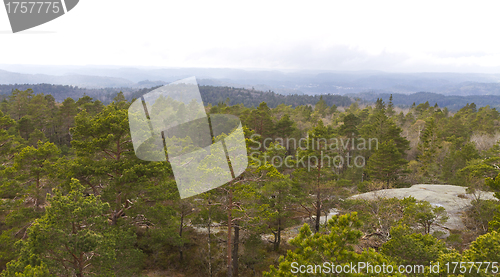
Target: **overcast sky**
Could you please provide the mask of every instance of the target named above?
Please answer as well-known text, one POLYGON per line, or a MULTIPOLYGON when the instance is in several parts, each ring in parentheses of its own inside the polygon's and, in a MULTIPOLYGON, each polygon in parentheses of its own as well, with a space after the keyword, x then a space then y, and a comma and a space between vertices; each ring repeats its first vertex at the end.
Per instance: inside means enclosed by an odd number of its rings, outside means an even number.
POLYGON ((243 5, 241 1, 81 0, 79 4, 67 14, 53 21, 21 33, 12 34, 5 9, 0 10, 0 64, 81 65, 110 65, 176 67, 215 67, 238 68, 354 70, 380 70, 394 72, 473 72, 500 73, 500 40, 498 34, 500 19, 495 1, 464 4, 457 1, 414 1, 411 5, 406 1, 248 1, 243 5))

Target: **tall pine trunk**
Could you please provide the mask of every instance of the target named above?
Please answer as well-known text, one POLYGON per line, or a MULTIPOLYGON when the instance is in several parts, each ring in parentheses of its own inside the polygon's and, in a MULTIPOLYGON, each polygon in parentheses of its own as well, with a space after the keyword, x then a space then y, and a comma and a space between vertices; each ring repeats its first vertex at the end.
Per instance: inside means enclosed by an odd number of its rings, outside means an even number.
POLYGON ((239 261, 238 255, 239 243, 239 234, 240 228, 237 222, 234 225, 234 241, 233 246, 232 261, 233 277, 238 277, 239 273, 239 265, 238 267, 239 261))
POLYGON ((184 211, 181 211, 180 225, 179 232, 179 236, 181 240, 181 243, 179 247, 179 260, 181 264, 183 261, 183 244, 182 240, 183 230, 184 215, 184 211))
POLYGON ((281 239, 281 218, 282 217, 278 218, 278 226, 277 231, 275 235, 274 251, 278 252, 277 251, 279 250, 281 239))
MULTIPOLYGON (((318 233, 320 228, 321 208, 321 193, 320 180, 320 176, 322 165, 322 163, 321 158, 318 162, 317 184, 317 192, 316 207, 316 211, 315 230, 315 234, 317 231, 318 233)), ((319 148, 320 152, 321 152, 322 149, 321 144, 319 148)))
POLYGON ((228 224, 227 237, 228 235, 227 242, 227 277, 233 277, 232 270, 232 236, 232 215, 232 190, 233 189, 229 188, 228 196, 228 202, 229 200, 228 207, 228 221, 227 226, 228 224))
POLYGON ((209 276, 212 277, 212 264, 211 245, 211 217, 210 204, 211 204, 209 201, 208 219, 208 257, 209 276))

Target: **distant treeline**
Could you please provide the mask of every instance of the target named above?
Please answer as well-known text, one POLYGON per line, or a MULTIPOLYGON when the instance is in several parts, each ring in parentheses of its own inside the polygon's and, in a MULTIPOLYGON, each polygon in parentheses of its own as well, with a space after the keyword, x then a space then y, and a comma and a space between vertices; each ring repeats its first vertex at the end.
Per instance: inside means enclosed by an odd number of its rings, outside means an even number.
POLYGON ((319 101, 321 96, 328 106, 336 105, 337 106, 349 106, 353 101, 348 96, 334 95, 329 94, 325 95, 282 95, 271 92, 265 92, 254 90, 240 88, 228 87, 200 86, 200 90, 203 100, 206 105, 210 104, 215 105, 221 102, 225 102, 229 99, 228 105, 233 105, 242 104, 246 107, 257 107, 262 102, 266 102, 269 108, 274 108, 280 104, 291 105, 293 108, 301 105, 314 105, 319 101))
POLYGON ((120 90, 130 90, 123 88, 112 88, 94 89, 80 88, 76 86, 61 85, 45 84, 11 84, 7 85, 3 84, 0 87, 0 99, 7 97, 11 94, 13 90, 17 89, 21 91, 24 91, 28 89, 32 89, 35 94, 42 93, 46 95, 52 95, 57 102, 62 102, 69 97, 76 101, 85 95, 92 97, 94 100, 98 100, 106 104, 111 103, 113 98, 115 97, 120 90))
MULTIPOLYGON (((199 86, 202 99, 205 105, 211 104, 215 106, 221 103, 231 106, 235 105, 242 104, 246 107, 257 107, 261 102, 266 102, 269 108, 275 108, 280 104, 284 104, 288 106, 296 107, 302 105, 314 105, 322 98, 328 106, 333 106, 333 105, 346 107, 351 105, 353 101, 350 97, 346 96, 326 94, 328 95, 283 95, 275 93, 271 91, 265 92, 252 89, 237 88, 233 87, 207 86, 201 85, 203 86, 199 86)), ((128 101, 140 97, 145 94, 159 87, 159 86, 151 88, 138 90, 130 94, 123 92, 128 101)))
MULTIPOLYGON (((360 98, 362 102, 367 102, 372 103, 381 98, 388 103, 391 93, 366 92, 354 94, 343 95, 283 95, 275 93, 271 91, 265 92, 252 89, 248 89, 231 87, 209 86, 199 86, 202 98, 205 104, 217 105, 221 103, 232 105, 242 104, 246 107, 256 107, 262 102, 266 102, 269 107, 274 108, 280 104, 291 105, 293 108, 301 105, 315 105, 319 100, 321 96, 328 106, 334 105, 347 107, 352 103, 354 98, 360 98)), ((76 101, 85 95, 92 97, 95 100, 99 100, 105 105, 111 103, 118 92, 122 91, 127 100, 131 100, 139 97, 159 87, 157 86, 150 88, 141 89, 129 88, 112 88, 96 89, 80 88, 75 86, 44 84, 16 84, 12 85, 0 85, 0 100, 11 94, 15 88, 22 91, 32 88, 35 94, 42 93, 46 95, 51 94, 57 102, 62 102, 69 97, 76 101)), ((410 107, 414 102, 416 105, 427 102, 433 105, 437 103, 439 107, 446 107, 455 112, 469 103, 475 103, 477 107, 483 107, 488 105, 491 107, 500 108, 500 95, 488 95, 450 96, 434 93, 422 92, 411 94, 392 94, 393 98, 392 101, 395 106, 406 107, 410 107)))
MULTIPOLYGON (((348 106, 353 102, 350 97, 338 95, 288 95, 284 96, 273 92, 266 92, 248 89, 229 87, 205 86, 200 86, 201 95, 205 105, 211 104, 216 105, 222 102, 229 105, 233 105, 242 104, 246 107, 256 107, 262 102, 266 102, 269 107, 274 108, 280 104, 291 105, 293 108, 301 105, 314 105, 319 101, 321 96, 328 106, 348 106)), ((98 100, 106 105, 112 102, 117 93, 122 91, 127 100, 138 98, 146 93, 159 87, 159 86, 145 89, 119 88, 91 89, 81 88, 72 86, 44 84, 37 84, 33 85, 25 84, 17 84, 13 85, 0 85, 0 97, 4 98, 11 94, 14 89, 23 91, 31 88, 35 94, 42 93, 46 95, 51 94, 57 102, 62 102, 69 97, 76 101, 85 95, 92 97, 94 100, 98 100)))
MULTIPOLYGON (((275 108, 280 104, 284 104, 288 106, 296 107, 302 105, 314 105, 322 98, 328 106, 333 106, 333 105, 346 107, 351 105, 353 101, 350 97, 338 95, 333 95, 329 94, 325 95, 283 95, 272 92, 265 92, 256 90, 231 87, 207 86, 199 86, 202 99, 205 105, 211 104, 216 105, 223 103, 230 106, 242 104, 246 107, 257 107, 261 102, 266 102, 269 108, 275 108)), ((150 91, 151 91, 159 87, 154 87, 150 89, 143 89, 133 93, 128 97, 126 96, 128 100, 139 97, 150 91)))
MULTIPOLYGON (((471 103, 475 103, 477 107, 483 107, 488 105, 493 108, 500 108, 500 96, 496 95, 481 95, 459 96, 446 96, 441 94, 425 92, 420 92, 412 94, 392 94, 393 99, 392 100, 393 104, 397 106, 409 107, 415 103, 416 105, 427 102, 433 105, 437 103, 439 107, 447 107, 449 110, 456 111, 471 103)), ((370 102, 373 102, 380 98, 387 102, 389 99, 391 94, 387 93, 376 93, 367 92, 363 93, 354 94, 358 97, 370 102)))

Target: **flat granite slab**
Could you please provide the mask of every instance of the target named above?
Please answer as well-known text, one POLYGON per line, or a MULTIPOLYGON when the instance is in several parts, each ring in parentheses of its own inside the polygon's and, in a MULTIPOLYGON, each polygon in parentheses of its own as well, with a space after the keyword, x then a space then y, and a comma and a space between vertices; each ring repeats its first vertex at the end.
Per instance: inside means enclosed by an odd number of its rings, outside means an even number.
MULTIPOLYGON (((395 197, 401 199, 411 196, 418 200, 428 201, 430 203, 434 206, 441 206, 445 208, 449 217, 448 221, 443 225, 447 228, 452 229, 464 229, 465 227, 460 217, 465 208, 471 205, 470 204, 471 200, 476 199, 474 195, 466 193, 466 187, 447 185, 418 184, 408 188, 404 188, 386 189, 364 193, 352 196, 349 198, 356 199, 363 199, 370 200, 380 198, 391 198, 395 197)), ((498 200, 493 196, 493 192, 486 192, 480 191, 475 194, 481 199, 485 199, 498 200)))

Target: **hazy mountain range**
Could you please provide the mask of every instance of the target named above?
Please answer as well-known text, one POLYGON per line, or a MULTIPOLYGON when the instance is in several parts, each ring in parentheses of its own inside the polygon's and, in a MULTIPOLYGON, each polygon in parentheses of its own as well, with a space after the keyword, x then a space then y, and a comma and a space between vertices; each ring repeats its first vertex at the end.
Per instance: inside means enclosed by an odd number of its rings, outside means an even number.
POLYGON ((187 77, 196 76, 200 85, 218 86, 243 88, 266 92, 271 91, 282 95, 296 94, 300 95, 337 94, 373 101, 380 97, 387 101, 390 94, 393 94, 393 102, 397 105, 410 105, 414 102, 418 104, 427 101, 432 104, 437 103, 442 107, 447 106, 453 110, 473 101, 479 106, 489 105, 500 107, 500 74, 456 73, 392 73, 377 71, 352 71, 348 72, 326 71, 292 71, 195 68, 141 68, 109 66, 40 66, 18 65, 0 65, 0 84, 51 84, 78 87, 78 92, 73 87, 71 97, 84 92, 89 93, 89 89, 100 89, 98 96, 121 90, 131 91, 163 85, 187 77))
POLYGON ((96 88, 111 87, 136 87, 141 88, 164 84, 187 77, 195 76, 201 85, 226 86, 252 88, 263 91, 271 90, 281 94, 343 94, 364 92, 387 93, 401 93, 408 94, 418 92, 431 92, 446 95, 500 95, 500 74, 434 73, 390 73, 378 71, 354 71, 348 72, 326 71, 299 71, 291 72, 272 70, 214 69, 208 68, 143 68, 92 66, 39 66, 17 65, 0 65, 0 84, 27 83, 44 83, 96 88))

